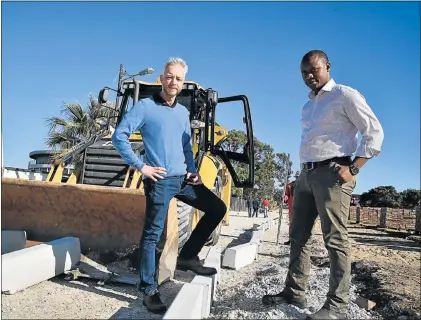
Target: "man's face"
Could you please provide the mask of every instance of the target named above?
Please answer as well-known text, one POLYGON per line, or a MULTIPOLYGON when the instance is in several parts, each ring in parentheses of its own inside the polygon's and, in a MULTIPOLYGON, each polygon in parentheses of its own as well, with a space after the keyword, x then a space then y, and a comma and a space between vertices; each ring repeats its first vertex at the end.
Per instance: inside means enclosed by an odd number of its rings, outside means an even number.
POLYGON ((173 64, 175 65, 170 65, 165 68, 164 73, 160 77, 164 92, 170 97, 174 97, 178 95, 181 91, 185 80, 185 70, 182 66, 178 64, 173 64))
POLYGON ((329 80, 330 64, 323 59, 316 55, 314 55, 307 61, 303 61, 301 64, 301 71, 302 77, 306 85, 312 90, 321 89, 329 80))

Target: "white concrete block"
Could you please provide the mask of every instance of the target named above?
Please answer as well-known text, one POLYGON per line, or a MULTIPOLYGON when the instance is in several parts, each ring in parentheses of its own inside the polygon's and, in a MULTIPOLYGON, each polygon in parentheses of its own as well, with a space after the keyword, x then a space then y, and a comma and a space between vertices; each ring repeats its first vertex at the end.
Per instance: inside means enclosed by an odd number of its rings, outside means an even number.
POLYGON ((260 244, 260 238, 261 232, 259 231, 253 231, 252 233, 252 237, 250 241, 249 242, 249 243, 253 243, 260 244))
POLYGON ((212 293, 213 279, 210 277, 201 276, 197 275, 199 276, 195 276, 191 282, 191 284, 199 285, 203 287, 203 292, 202 311, 202 318, 206 318, 209 316, 212 303, 212 293))
POLYGON ((217 274, 216 274, 211 277, 212 279, 212 293, 211 298, 213 302, 216 298, 217 292, 217 287, 220 280, 221 268, 221 249, 218 247, 211 247, 207 256, 204 262, 204 266, 216 268, 217 272, 217 274))
POLYGON ((1 233, 1 254, 6 254, 8 253, 26 248, 26 233, 25 231, 17 230, 2 230, 1 233))
POLYGON ((218 273, 217 274, 217 280, 219 283, 219 279, 221 267, 221 250, 219 247, 213 246, 209 251, 209 252, 204 262, 204 266, 216 268, 218 273))
POLYGON ((42 244, 9 253, 2 256, 2 293, 13 294, 24 289, 54 277, 67 271, 74 267, 80 261, 81 253, 79 239, 74 237, 66 237, 42 244))
POLYGON ((203 286, 189 283, 185 283, 181 289, 163 317, 163 319, 201 319, 202 317, 203 290, 203 286))
POLYGON ((253 231, 252 237, 250 241, 248 242, 251 244, 256 244, 257 248, 256 251, 255 260, 259 259, 258 258, 258 255, 261 238, 262 236, 263 238, 264 231, 262 230, 260 231, 253 231))
POLYGON ((224 266, 233 269, 237 270, 241 268, 254 262, 256 256, 257 248, 257 244, 253 243, 247 243, 226 249, 222 264, 224 266))

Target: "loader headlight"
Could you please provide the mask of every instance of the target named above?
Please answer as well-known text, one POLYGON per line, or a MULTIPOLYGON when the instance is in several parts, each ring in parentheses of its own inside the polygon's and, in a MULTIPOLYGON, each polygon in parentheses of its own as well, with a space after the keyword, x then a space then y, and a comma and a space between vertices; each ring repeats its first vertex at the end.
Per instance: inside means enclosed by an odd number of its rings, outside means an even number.
POLYGON ((205 123, 201 121, 197 120, 192 120, 191 123, 191 127, 192 129, 196 129, 205 128, 205 123))

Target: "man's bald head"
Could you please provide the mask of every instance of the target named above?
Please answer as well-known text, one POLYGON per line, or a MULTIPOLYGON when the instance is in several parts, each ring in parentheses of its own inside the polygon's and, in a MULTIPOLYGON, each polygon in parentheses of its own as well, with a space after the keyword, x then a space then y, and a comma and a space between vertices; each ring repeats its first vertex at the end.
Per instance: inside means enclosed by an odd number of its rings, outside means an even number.
POLYGON ((330 63, 328 57, 326 53, 320 50, 313 50, 306 53, 303 57, 301 63, 301 71, 302 77, 306 85, 312 90, 317 93, 330 79, 330 63))
POLYGON ((329 61, 327 54, 323 51, 319 50, 312 50, 308 52, 303 56, 301 63, 306 62, 310 62, 311 58, 315 57, 319 58, 322 61, 326 63, 330 62, 329 61))

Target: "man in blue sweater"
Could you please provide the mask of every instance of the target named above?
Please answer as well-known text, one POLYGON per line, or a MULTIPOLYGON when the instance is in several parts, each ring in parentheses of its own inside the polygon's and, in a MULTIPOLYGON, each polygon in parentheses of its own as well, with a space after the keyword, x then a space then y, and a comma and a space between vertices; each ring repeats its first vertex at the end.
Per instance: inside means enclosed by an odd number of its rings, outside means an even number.
POLYGON ((143 174, 146 199, 146 216, 144 229, 140 243, 140 282, 139 289, 144 295, 143 303, 149 311, 156 313, 164 313, 167 309, 160 297, 155 272, 155 251, 164 227, 170 201, 174 197, 205 213, 180 252, 177 262, 177 268, 185 271, 190 270, 200 275, 212 275, 217 272, 215 268, 204 267, 197 256, 209 237, 222 220, 227 209, 223 201, 219 198, 203 184, 194 163, 191 141, 191 130, 188 110, 177 102, 176 96, 181 92, 188 68, 184 60, 177 58, 171 58, 165 65, 163 74, 160 76, 162 87, 160 94, 139 101, 127 112, 113 134, 112 140, 115 147, 127 164, 136 168, 143 174), (130 145, 129 136, 136 130, 140 130, 145 148, 145 162, 135 155, 130 145))

